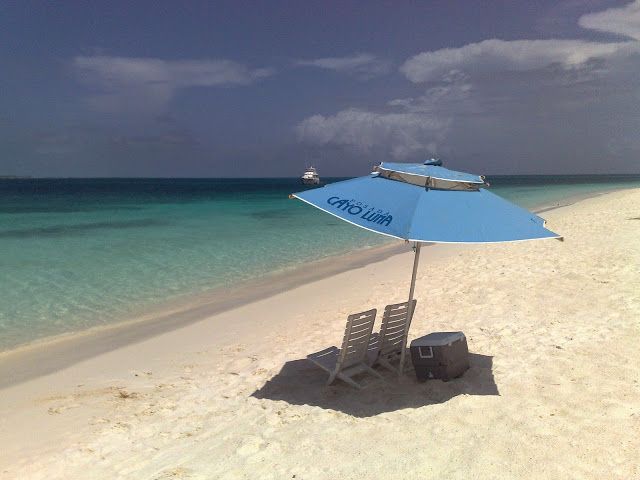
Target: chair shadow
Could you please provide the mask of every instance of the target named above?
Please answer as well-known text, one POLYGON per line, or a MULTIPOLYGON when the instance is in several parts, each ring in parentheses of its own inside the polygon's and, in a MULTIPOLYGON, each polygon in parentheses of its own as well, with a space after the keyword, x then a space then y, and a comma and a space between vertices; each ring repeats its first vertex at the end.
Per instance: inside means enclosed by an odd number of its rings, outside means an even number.
POLYGON ((416 408, 445 402, 458 395, 500 395, 493 376, 491 356, 469 353, 470 367, 461 377, 445 382, 433 379, 423 383, 417 381, 412 368, 407 368, 406 374, 399 379, 393 372, 377 369, 386 379, 380 380, 366 374, 357 377, 357 381, 367 386, 361 390, 355 389, 338 380, 331 386, 325 385, 329 375, 305 359, 294 360, 285 363, 280 372, 270 379, 259 389, 252 393, 252 397, 277 401, 284 401, 293 405, 308 405, 338 411, 357 417, 368 417, 407 408, 416 408))

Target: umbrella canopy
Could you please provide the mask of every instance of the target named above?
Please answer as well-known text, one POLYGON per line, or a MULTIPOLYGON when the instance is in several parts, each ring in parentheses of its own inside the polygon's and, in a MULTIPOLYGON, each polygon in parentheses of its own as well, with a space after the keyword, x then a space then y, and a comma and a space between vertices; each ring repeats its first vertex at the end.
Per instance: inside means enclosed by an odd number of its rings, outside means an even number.
MULTIPOLYGON (((409 296, 409 304, 411 309, 421 242, 475 244, 522 241, 554 238, 563 239, 559 235, 545 228, 544 219, 491 193, 483 187, 487 185, 483 176, 449 170, 443 167, 439 160, 431 160, 422 164, 400 163, 381 163, 370 175, 327 185, 323 187, 290 195, 354 225, 381 234, 416 243, 414 264, 409 296)), ((403 347, 400 364, 400 373, 403 367, 405 350, 403 347)))
POLYGON ((414 164, 382 163, 377 171, 368 176, 329 184, 322 188, 292 194, 297 198, 354 225, 385 235, 409 241, 443 243, 483 243, 506 242, 548 238, 561 238, 558 234, 544 228, 544 219, 493 194, 484 188, 485 183, 482 177, 453 171, 437 166, 414 164))

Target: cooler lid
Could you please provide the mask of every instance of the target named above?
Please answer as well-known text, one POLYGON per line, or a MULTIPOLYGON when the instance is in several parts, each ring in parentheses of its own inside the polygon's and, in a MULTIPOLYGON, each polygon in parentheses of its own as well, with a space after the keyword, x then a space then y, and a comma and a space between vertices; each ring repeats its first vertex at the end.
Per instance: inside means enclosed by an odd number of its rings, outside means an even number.
POLYGON ((465 339, 465 336, 463 332, 434 332, 424 336, 414 339, 410 345, 411 347, 432 346, 443 346, 448 345, 456 341, 465 339))

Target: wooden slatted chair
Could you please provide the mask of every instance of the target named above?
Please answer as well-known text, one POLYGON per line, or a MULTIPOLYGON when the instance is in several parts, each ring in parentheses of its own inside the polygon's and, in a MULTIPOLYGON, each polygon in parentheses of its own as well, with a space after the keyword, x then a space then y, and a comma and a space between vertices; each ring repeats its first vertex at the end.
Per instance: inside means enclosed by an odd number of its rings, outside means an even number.
POLYGON ((362 385, 353 380, 352 376, 366 372, 382 379, 380 374, 371 368, 367 361, 367 355, 369 351, 369 345, 377 311, 375 308, 364 312, 349 315, 341 349, 334 346, 307 356, 310 361, 330 374, 327 385, 332 384, 337 377, 352 386, 361 389, 362 385))
MULTIPOLYGON (((411 322, 409 315, 409 302, 403 302, 403 303, 387 305, 384 312, 380 333, 376 337, 374 333, 372 343, 376 343, 378 348, 377 357, 373 364, 378 364, 394 372, 398 372, 400 366, 394 367, 393 365, 396 361, 399 363, 402 348, 406 348, 406 339, 404 336, 411 322)), ((413 299, 412 313, 415 311, 417 300, 413 299)))

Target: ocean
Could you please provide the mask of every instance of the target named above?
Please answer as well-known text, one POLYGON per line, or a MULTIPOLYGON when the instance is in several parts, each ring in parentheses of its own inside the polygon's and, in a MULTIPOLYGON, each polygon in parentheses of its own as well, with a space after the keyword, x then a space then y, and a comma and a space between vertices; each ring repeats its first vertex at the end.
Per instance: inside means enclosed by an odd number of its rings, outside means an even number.
MULTIPOLYGON (((297 267, 306 262, 394 240, 357 228, 295 200, 288 200, 288 194, 303 189, 297 179, 0 179, 0 351, 44 337, 122 321, 161 302, 232 285, 270 273, 297 267)), ((553 205, 571 197, 630 187, 640 187, 640 176, 612 176, 504 176, 488 177, 493 192, 527 208, 553 205)))

